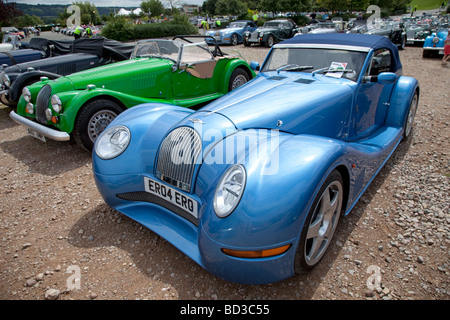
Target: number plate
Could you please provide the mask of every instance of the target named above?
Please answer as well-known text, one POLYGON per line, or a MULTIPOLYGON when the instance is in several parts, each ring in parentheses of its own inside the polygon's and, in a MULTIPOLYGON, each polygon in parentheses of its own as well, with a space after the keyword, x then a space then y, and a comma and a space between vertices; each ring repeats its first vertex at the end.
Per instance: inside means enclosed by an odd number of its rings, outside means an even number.
POLYGON ((439 54, 444 54, 444 50, 439 50, 439 54))
POLYGON ((29 128, 27 128, 27 134, 44 142, 46 142, 46 140, 45 136, 44 136, 36 131, 33 130, 29 128))
POLYGON ((173 188, 152 179, 145 177, 144 178, 145 191, 155 195, 171 203, 187 212, 196 218, 198 218, 198 205, 197 201, 173 188))

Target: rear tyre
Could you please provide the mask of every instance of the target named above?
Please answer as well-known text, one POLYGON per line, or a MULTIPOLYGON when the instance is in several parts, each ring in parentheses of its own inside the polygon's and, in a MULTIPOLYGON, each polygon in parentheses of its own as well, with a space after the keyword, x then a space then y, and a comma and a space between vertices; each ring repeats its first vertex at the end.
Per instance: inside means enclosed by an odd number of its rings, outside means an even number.
POLYGON ((233 34, 231 38, 231 45, 236 46, 238 43, 238 38, 237 34, 233 34))
POLYGON ((274 37, 271 35, 270 35, 265 43, 265 45, 267 48, 271 48, 273 46, 274 42, 274 37))
POLYGON ((342 177, 338 171, 334 170, 327 178, 319 190, 318 194, 315 199, 308 214, 303 228, 301 233, 300 240, 296 254, 295 261, 295 270, 298 274, 303 270, 310 270, 317 266, 325 254, 332 240, 341 214, 344 196, 344 185, 342 177))
POLYGON ((123 110, 117 103, 106 99, 99 99, 87 103, 80 111, 77 117, 73 133, 73 136, 77 144, 88 151, 92 151, 96 139, 103 131, 123 110))
POLYGON ((404 131, 403 140, 407 139, 412 135, 413 127, 415 116, 417 112, 419 98, 419 94, 416 90, 411 101, 409 108, 408 114, 406 120, 405 118, 404 131))
POLYGON ((233 72, 230 78, 229 86, 228 91, 231 91, 241 86, 249 81, 249 77, 247 73, 247 72, 240 68, 236 68, 233 72))

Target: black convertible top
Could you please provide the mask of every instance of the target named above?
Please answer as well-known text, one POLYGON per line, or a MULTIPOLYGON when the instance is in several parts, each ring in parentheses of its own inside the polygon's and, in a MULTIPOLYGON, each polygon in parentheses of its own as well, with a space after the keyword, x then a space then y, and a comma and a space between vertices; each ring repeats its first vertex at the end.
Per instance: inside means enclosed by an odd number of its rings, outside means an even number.
POLYGON ((125 60, 129 58, 134 48, 134 44, 125 44, 118 41, 109 39, 102 37, 97 37, 93 38, 82 38, 75 40, 51 40, 43 38, 31 38, 28 48, 39 50, 45 52, 47 57, 63 55, 71 53, 84 53, 96 55, 107 59, 111 58, 115 60, 125 60))

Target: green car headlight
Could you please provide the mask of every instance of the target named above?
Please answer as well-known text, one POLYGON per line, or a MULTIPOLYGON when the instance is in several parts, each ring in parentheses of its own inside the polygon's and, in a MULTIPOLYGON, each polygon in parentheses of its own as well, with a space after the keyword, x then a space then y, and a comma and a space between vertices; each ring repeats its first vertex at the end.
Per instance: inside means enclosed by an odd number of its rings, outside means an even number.
POLYGON ((26 102, 29 103, 31 100, 31 94, 30 90, 26 87, 25 86, 22 90, 22 94, 26 102))
POLYGON ((243 166, 239 164, 237 164, 230 167, 225 173, 222 177, 216 189, 214 197, 214 208, 215 212, 218 217, 223 218, 229 215, 234 211, 238 204, 242 196, 245 187, 246 181, 246 172, 243 166))
POLYGON ((111 159, 116 157, 125 151, 128 146, 131 139, 131 134, 128 128, 122 125, 119 125, 108 128, 102 132, 100 136, 96 139, 94 148, 97 155, 99 157, 106 160, 111 159))
POLYGON ((60 99, 57 95, 53 95, 51 98, 51 104, 53 109, 56 113, 60 113, 62 109, 62 103, 60 99))

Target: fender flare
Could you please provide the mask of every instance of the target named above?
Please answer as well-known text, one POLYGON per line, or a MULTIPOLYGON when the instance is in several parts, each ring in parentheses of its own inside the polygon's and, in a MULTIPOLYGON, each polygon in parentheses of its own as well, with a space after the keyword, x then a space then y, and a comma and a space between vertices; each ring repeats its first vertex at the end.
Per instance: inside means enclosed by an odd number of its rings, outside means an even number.
MULTIPOLYGON (((280 132, 278 146, 266 154, 252 157, 252 153, 258 152, 253 143, 240 150, 235 150, 234 163, 229 162, 225 165, 201 165, 197 178, 197 184, 202 185, 202 191, 199 195, 208 206, 201 218, 201 224, 205 233, 213 240, 227 245, 240 247, 240 243, 245 243, 249 247, 256 247, 298 240, 305 219, 313 200, 327 176, 335 169, 342 170, 349 170, 349 164, 345 162, 346 149, 343 143, 339 141, 311 135, 296 135, 280 132), (235 163, 242 163, 247 173, 245 189, 239 204, 231 214, 225 218, 217 217, 211 204, 217 184, 227 169, 235 163), (265 243, 256 242, 256 233, 265 233, 265 243), (249 232, 242 232, 244 227, 249 229, 249 232), (248 235, 248 239, 242 240, 243 235, 248 235), (279 159, 272 162, 277 154, 279 159), (284 230, 282 234, 275 230, 284 230), (260 209, 267 208, 267 212, 260 209), (256 208, 255 203, 260 204, 256 208), (278 160, 278 171, 276 166, 278 160)), ((251 136, 258 133, 256 129, 238 131, 219 142, 214 148, 229 148, 229 139, 244 137, 251 140, 251 136)), ((212 163, 211 157, 218 153, 210 149, 204 159, 206 163, 212 163)))
POLYGON ((237 60, 230 61, 223 81, 221 84, 220 91, 226 94, 228 91, 229 82, 232 74, 235 69, 240 68, 247 72, 249 76, 249 81, 256 77, 256 73, 248 67, 246 63, 240 60, 236 59, 237 60))

